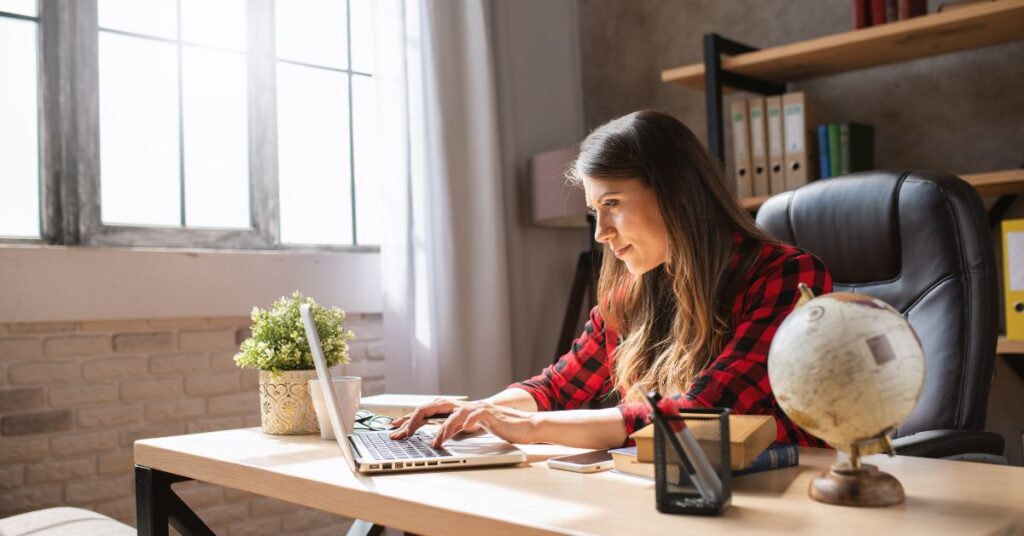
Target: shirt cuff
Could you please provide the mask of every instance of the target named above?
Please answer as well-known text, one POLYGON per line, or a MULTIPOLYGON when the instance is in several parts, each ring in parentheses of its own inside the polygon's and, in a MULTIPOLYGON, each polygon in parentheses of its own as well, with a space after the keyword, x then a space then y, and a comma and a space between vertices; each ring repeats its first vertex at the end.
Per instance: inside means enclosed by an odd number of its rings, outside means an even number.
POLYGON ((618 405, 617 408, 622 415, 624 421, 627 440, 625 445, 632 445, 633 441, 628 436, 632 435, 635 431, 647 426, 650 422, 649 416, 650 410, 649 406, 641 402, 635 403, 627 403, 618 405))

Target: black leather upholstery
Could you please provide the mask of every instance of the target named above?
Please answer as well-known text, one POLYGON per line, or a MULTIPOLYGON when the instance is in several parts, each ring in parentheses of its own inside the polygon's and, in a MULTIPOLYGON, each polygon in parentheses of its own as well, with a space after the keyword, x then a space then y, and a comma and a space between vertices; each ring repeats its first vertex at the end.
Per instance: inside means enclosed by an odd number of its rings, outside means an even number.
MULTIPOLYGON (((995 355, 998 315, 998 288, 989 225, 980 197, 972 187, 955 176, 921 171, 873 171, 814 182, 797 190, 773 196, 758 212, 757 223, 775 238, 814 253, 829 267, 836 291, 864 293, 882 299, 903 313, 921 340, 926 358, 926 382, 919 401, 911 415, 896 431, 896 438, 934 430, 983 430, 995 355)), ((987 453, 1002 454, 1002 437, 995 453, 994 438, 989 436, 976 442, 960 440, 961 448, 973 444, 987 453)), ((910 454, 913 441, 898 441, 910 454)), ((934 433, 927 439, 934 444, 934 433)))

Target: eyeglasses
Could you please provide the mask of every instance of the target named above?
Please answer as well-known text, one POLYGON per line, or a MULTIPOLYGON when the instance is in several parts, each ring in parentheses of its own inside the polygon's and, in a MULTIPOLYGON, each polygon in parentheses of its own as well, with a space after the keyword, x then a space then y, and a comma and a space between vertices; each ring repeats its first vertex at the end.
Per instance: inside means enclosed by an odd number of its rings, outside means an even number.
POLYGON ((357 410, 355 417, 355 428, 374 431, 382 431, 390 429, 392 424, 393 418, 388 416, 374 414, 366 410, 357 410))

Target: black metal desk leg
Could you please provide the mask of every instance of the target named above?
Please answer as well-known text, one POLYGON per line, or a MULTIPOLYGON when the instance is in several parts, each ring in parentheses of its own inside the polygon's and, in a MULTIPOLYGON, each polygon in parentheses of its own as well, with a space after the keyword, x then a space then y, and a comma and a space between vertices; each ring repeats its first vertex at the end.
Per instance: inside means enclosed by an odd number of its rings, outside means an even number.
POLYGON ((168 497, 171 493, 170 486, 172 482, 166 473, 158 471, 143 466, 135 465, 136 520, 139 536, 168 536, 168 497))
POLYGON ((183 536, 213 536, 214 534, 209 528, 171 489, 171 484, 191 479, 142 466, 136 465, 135 476, 138 534, 145 536, 168 536, 168 524, 172 526, 183 536))

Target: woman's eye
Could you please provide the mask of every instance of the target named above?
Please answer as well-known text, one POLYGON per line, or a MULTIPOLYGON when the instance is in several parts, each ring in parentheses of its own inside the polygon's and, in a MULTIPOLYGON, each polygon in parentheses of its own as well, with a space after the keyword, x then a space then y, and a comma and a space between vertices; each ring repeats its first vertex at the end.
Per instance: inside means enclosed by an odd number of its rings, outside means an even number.
POLYGON ((604 206, 608 208, 612 208, 618 206, 619 203, 618 200, 608 200, 603 203, 603 207, 604 206))

